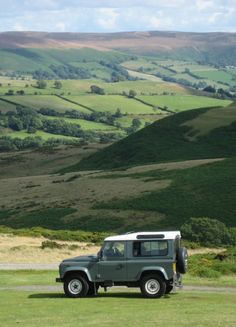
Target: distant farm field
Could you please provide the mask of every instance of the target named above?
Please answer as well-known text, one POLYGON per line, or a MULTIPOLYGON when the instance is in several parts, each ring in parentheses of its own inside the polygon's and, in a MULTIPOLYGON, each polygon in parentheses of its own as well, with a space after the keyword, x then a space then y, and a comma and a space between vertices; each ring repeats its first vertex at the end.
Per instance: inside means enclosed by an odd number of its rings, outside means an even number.
POLYGON ((44 140, 53 139, 65 139, 69 140, 76 139, 78 140, 78 138, 69 136, 65 136, 60 134, 53 134, 42 131, 39 131, 39 130, 32 134, 28 133, 24 130, 20 131, 16 131, 7 133, 5 133, 3 135, 12 137, 13 138, 17 138, 24 139, 27 137, 35 137, 39 136, 40 137, 44 140))
POLYGON ((152 107, 139 102, 134 99, 128 98, 123 96, 113 95, 106 96, 106 95, 99 96, 95 95, 85 95, 83 96, 67 96, 66 98, 75 102, 81 104, 90 108, 96 111, 106 112, 110 112, 115 113, 118 107, 122 113, 135 114, 150 114, 155 112, 152 107))
POLYGON ((32 96, 3 96, 2 99, 7 99, 5 100, 11 101, 20 105, 28 107, 34 109, 46 108, 53 109, 59 112, 64 112, 67 110, 78 110, 83 112, 87 112, 89 111, 73 103, 68 102, 56 96, 46 95, 34 95, 32 96))
POLYGON ((117 131, 117 128, 114 126, 102 123, 90 121, 83 119, 64 118, 51 116, 45 116, 45 119, 48 120, 62 119, 66 122, 73 124, 80 125, 80 127, 84 130, 94 130, 113 131, 117 131))
POLYGON ((232 102, 229 100, 223 100, 206 97, 194 96, 187 96, 175 95, 176 96, 163 95, 145 96, 141 95, 143 96, 138 96, 138 99, 140 99, 154 106, 167 107, 172 110, 176 112, 186 110, 203 107, 226 106, 230 104, 232 102))

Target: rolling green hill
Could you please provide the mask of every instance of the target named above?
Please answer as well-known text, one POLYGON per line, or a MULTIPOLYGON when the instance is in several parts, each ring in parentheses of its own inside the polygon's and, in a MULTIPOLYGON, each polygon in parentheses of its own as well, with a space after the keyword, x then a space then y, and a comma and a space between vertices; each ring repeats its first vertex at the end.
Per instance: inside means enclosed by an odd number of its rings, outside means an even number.
POLYGON ((230 157, 236 155, 236 106, 234 105, 224 108, 204 108, 183 112, 170 116, 158 121, 134 134, 89 157, 84 159, 79 163, 73 167, 69 167, 64 171, 72 171, 88 169, 106 169, 171 161, 176 161, 205 158, 230 157))

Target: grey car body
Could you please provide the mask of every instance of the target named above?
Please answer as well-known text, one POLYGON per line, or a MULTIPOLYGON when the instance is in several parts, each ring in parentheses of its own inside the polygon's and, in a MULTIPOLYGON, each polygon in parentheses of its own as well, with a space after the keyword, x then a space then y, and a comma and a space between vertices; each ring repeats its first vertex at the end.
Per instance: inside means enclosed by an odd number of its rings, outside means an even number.
MULTIPOLYGON (((181 273, 185 273, 187 269, 187 251, 180 247, 180 232, 176 231, 174 232, 146 232, 132 233, 109 237, 104 240, 104 244, 98 254, 99 255, 83 256, 63 260, 59 267, 59 271, 60 277, 56 280, 64 283, 64 289, 67 296, 78 297, 71 287, 71 279, 76 287, 76 276, 80 276, 82 280, 82 284, 87 283, 86 287, 87 293, 94 294, 100 285, 102 287, 107 287, 115 285, 124 285, 130 287, 141 287, 142 291, 142 284, 148 276, 152 276, 153 284, 154 288, 155 275, 161 280, 157 283, 163 284, 165 294, 168 288, 172 290, 175 286, 181 286, 181 273)), ((82 290, 83 285, 78 284, 77 287, 82 290)), ((144 294, 148 287, 144 286, 144 294)), ((158 296, 148 296, 151 297, 160 297, 158 296)))

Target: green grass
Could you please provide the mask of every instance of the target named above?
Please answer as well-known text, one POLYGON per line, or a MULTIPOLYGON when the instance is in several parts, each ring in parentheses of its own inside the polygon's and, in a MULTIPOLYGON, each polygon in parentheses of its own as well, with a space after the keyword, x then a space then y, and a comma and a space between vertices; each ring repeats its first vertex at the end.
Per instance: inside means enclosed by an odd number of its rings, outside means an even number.
POLYGON ((4 101, 3 102, 0 98, 0 111, 4 114, 9 111, 15 111, 16 106, 10 103, 8 103, 4 101))
POLYGON ((151 172, 133 175, 133 178, 145 177, 149 180, 164 180, 162 179, 171 180, 171 185, 162 190, 154 191, 136 198, 132 198, 123 200, 115 200, 104 203, 97 203, 94 207, 98 209, 127 210, 155 211, 166 215, 164 220, 156 222, 145 222, 147 228, 154 230, 157 228, 179 228, 191 217, 208 217, 217 219, 223 222, 228 226, 236 226, 235 218, 236 212, 235 202, 236 186, 235 182, 236 178, 236 172, 235 167, 236 163, 236 159, 232 158, 219 162, 182 170, 162 171, 158 170, 151 172))
MULTIPOLYGON (((58 277, 58 270, 0 270, 0 287, 28 286, 33 285, 51 285, 49 286, 55 285, 55 278, 58 277)), ((207 286, 218 287, 236 287, 236 279, 235 275, 223 275, 218 278, 206 278, 192 275, 188 272, 187 274, 183 275, 183 285, 207 286)), ((191 264, 189 268, 191 272, 191 264)))
POLYGON ((76 62, 82 63, 84 60, 92 62, 98 62, 101 60, 109 61, 126 60, 130 57, 115 51, 100 51, 93 49, 86 48, 78 49, 60 49, 44 48, 46 49, 38 48, 18 48, 16 49, 3 49, 0 51, 1 61, 1 69, 11 71, 19 71, 26 72, 33 71, 37 69, 41 69, 50 71, 49 66, 53 64, 57 66, 62 65, 70 64, 76 62))
POLYGON ((174 83, 160 82, 156 82, 145 80, 140 80, 136 81, 127 81, 116 83, 100 83, 100 86, 104 88, 106 92, 106 93, 113 94, 122 94, 123 91, 127 93, 128 93, 130 89, 134 90, 139 94, 151 95, 154 94, 160 94, 166 91, 167 92, 173 92, 177 94, 195 94, 195 90, 188 89, 182 86, 178 85, 174 83))
POLYGON ((8 270, 10 271, 1 270, 0 273, 0 288, 3 287, 21 286, 30 285, 55 285, 55 278, 57 277, 58 271, 30 270, 8 270))
POLYGON ((23 130, 21 131, 7 132, 0 135, 3 136, 9 136, 12 138, 17 138, 24 139, 28 137, 35 137, 39 136, 40 137, 44 140, 53 139, 60 139, 71 140, 73 139, 78 140, 78 138, 69 136, 65 136, 60 134, 53 134, 42 131, 36 131, 36 132, 32 134, 30 133, 26 133, 28 132, 23 130))
POLYGON ((231 106, 232 114, 231 119, 227 118, 227 125, 224 120, 224 108, 212 109, 203 108, 194 110, 186 111, 164 118, 118 142, 84 159, 78 164, 65 170, 72 171, 91 169, 107 169, 114 168, 172 161, 180 161, 194 159, 225 157, 231 157, 236 155, 236 135, 235 131, 236 117, 236 111, 233 111, 236 106, 231 106), (201 136, 194 138, 197 133, 201 124, 206 128, 206 119, 205 114, 213 110, 216 115, 209 115, 208 120, 208 132, 201 136), (221 112, 221 122, 222 126, 216 126, 212 123, 221 112), (197 120, 196 129, 194 122, 195 118, 197 120))
POLYGON ((117 129, 116 127, 102 123, 95 122, 82 119, 64 118, 52 116, 42 116, 47 120, 62 119, 67 122, 70 123, 78 125, 84 130, 94 130, 101 131, 99 130, 106 131, 116 131, 117 129))
POLYGON ((183 96, 177 95, 173 96, 169 95, 162 95, 158 96, 139 96, 138 98, 142 100, 155 106, 165 107, 165 106, 172 110, 173 111, 177 112, 196 108, 204 107, 204 108, 208 107, 221 106, 226 106, 232 103, 231 101, 227 100, 223 100, 206 97, 194 96, 183 96))
POLYGON ((4 327, 19 325, 40 327, 41 326, 117 326, 115 327, 124 326, 131 327, 148 325, 152 326, 156 325, 165 327, 170 326, 175 322, 182 326, 209 327, 223 326, 232 327, 235 325, 235 312, 234 307, 236 303, 236 295, 225 293, 216 294, 192 292, 190 293, 180 293, 169 295, 158 300, 151 300, 143 299, 138 291, 119 290, 121 291, 111 291, 107 294, 102 292, 97 298, 73 299, 69 299, 65 298, 62 292, 46 292, 34 291, 28 292, 18 291, 2 291, 0 300, 1 312, 1 318, 4 323, 4 327))
POLYGON ((235 85, 236 83, 236 82, 232 80, 232 75, 227 72, 220 70, 209 70, 211 71, 206 70, 202 70, 200 71, 196 71, 193 73, 197 75, 200 77, 206 78, 215 82, 219 82, 219 81, 224 83, 228 83, 230 85, 235 85))
POLYGON ((3 96, 2 99, 5 99, 16 103, 33 109, 48 108, 53 109, 59 112, 64 112, 67 110, 76 110, 89 113, 89 111, 73 103, 64 100, 56 96, 46 95, 35 95, 31 96, 3 96))
POLYGON ((135 114, 146 114, 155 113, 152 107, 141 103, 136 101, 135 99, 131 99, 123 96, 113 95, 108 95, 110 96, 105 95, 101 96, 93 95, 87 95, 82 96, 67 96, 68 99, 76 102, 76 103, 84 105, 94 110, 104 112, 104 111, 109 112, 115 113, 118 107, 122 113, 135 114))

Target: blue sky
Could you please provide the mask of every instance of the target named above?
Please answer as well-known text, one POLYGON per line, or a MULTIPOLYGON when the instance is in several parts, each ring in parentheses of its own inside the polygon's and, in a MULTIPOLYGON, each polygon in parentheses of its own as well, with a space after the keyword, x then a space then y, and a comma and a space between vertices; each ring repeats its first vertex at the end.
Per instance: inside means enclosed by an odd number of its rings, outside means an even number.
POLYGON ((0 31, 30 31, 71 32, 107 32, 130 31, 165 30, 205 32, 219 31, 236 32, 236 0, 35 0, 0 0, 0 31))

